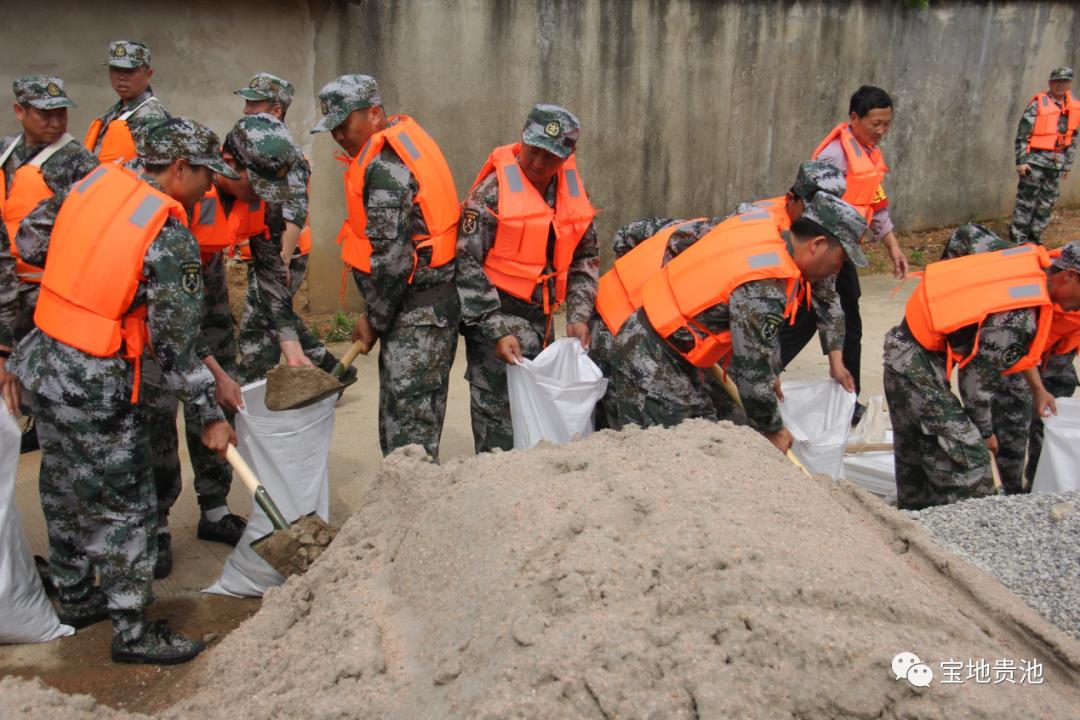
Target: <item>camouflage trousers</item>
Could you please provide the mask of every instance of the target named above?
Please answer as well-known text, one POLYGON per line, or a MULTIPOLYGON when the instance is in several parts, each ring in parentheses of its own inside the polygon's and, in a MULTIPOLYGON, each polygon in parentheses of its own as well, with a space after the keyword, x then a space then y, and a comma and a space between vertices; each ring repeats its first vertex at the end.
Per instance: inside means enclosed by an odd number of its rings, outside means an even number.
POLYGON ((1016 201, 1009 231, 1010 240, 1015 243, 1041 243, 1042 233, 1050 221, 1054 205, 1060 194, 1060 170, 1030 165, 1030 172, 1025 176, 1020 177, 1018 183, 1016 201))
MULTIPOLYGON (((590 334, 589 358, 597 365, 604 377, 611 378, 610 355, 613 338, 609 328, 598 312, 594 311, 588 323, 590 334)), ((594 413, 594 429, 599 430, 612 427, 609 417, 615 417, 614 393, 609 389, 597 404, 594 413)))
POLYGON ((157 517, 149 445, 140 408, 123 398, 62 405, 28 393, 27 403, 35 415, 42 456, 39 478, 40 496, 48 533, 50 569, 62 603, 73 604, 89 599, 94 591, 95 570, 101 591, 105 596, 115 631, 127 640, 136 638, 144 632, 144 609, 152 600, 151 578, 156 558, 157 517))
POLYGON ((992 400, 991 408, 993 429, 999 444, 996 460, 1004 492, 1014 494, 1024 492, 1023 483, 1024 467, 1028 449, 1029 433, 1033 409, 1033 401, 1030 389, 1021 373, 1001 377, 1001 385, 992 400))
MULTIPOLYGON (((169 513, 178 498, 182 488, 182 479, 177 421, 179 401, 164 384, 160 368, 153 359, 143 361, 143 380, 140 392, 140 406, 143 412, 150 449, 160 531, 167 531, 169 513)), ((194 484, 200 508, 206 510, 226 505, 232 481, 232 471, 227 462, 205 447, 201 440, 200 420, 192 415, 185 406, 185 438, 195 477, 194 484)))
POLYGON ((950 391, 943 364, 932 354, 918 347, 914 352, 915 361, 909 364, 906 372, 900 373, 888 364, 890 340, 902 329, 898 326, 886 335, 886 360, 883 382, 893 428, 898 507, 902 509, 917 509, 993 494, 990 455, 980 434, 965 412, 959 399, 950 391))
MULTIPOLYGON (((1077 373, 1074 364, 1078 352, 1074 351, 1066 354, 1051 354, 1040 369, 1043 385, 1055 398, 1070 397, 1075 393, 1078 383, 1077 373)), ((1041 453, 1044 433, 1043 419, 1032 415, 1030 426, 1027 464, 1025 473, 1030 485, 1034 478, 1041 453)))
MULTIPOLYGON (((249 262, 247 277, 248 286, 237 339, 239 350, 239 382, 246 384, 264 378, 270 369, 279 363, 281 354, 274 322, 265 304, 260 302, 257 278, 249 262)), ((329 372, 338 361, 325 347, 314 331, 300 323, 297 329, 298 339, 305 354, 314 365, 329 372)), ((290 282, 290 292, 294 288, 290 282)))

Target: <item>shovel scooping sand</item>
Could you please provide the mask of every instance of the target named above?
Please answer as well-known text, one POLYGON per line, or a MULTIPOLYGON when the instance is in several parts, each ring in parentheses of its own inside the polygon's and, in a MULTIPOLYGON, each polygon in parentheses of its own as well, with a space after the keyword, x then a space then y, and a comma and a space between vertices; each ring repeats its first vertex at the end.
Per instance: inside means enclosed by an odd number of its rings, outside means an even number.
POLYGON ((362 341, 356 341, 330 372, 314 367, 303 367, 279 365, 268 371, 265 401, 266 407, 273 411, 291 410, 310 405, 343 390, 355 381, 355 377, 342 382, 343 377, 359 354, 367 354, 371 347, 362 341))

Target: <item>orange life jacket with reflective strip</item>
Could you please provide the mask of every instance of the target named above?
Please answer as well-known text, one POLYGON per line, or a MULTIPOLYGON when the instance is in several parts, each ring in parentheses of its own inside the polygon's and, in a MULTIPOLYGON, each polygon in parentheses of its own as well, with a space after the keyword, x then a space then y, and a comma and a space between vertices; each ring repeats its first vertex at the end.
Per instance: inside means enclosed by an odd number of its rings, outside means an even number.
POLYGON ((1075 132, 1080 125, 1080 104, 1071 93, 1067 92, 1064 104, 1064 110, 1067 120, 1067 128, 1065 133, 1059 133, 1059 122, 1063 110, 1046 91, 1034 95, 1031 101, 1037 104, 1036 120, 1028 141, 1028 151, 1037 150, 1063 152, 1069 145, 1075 132))
POLYGON ((596 309, 612 334, 617 334, 625 320, 641 306, 643 288, 647 281, 661 269, 669 239, 677 229, 691 222, 695 222, 701 218, 670 224, 615 260, 611 269, 600 277, 596 299, 596 309))
POLYGON ((60 209, 51 238, 47 266, 44 272, 34 318, 36 326, 52 338, 96 357, 111 357, 123 350, 121 357, 134 363, 135 375, 132 402, 137 402, 140 381, 141 357, 149 340, 146 305, 130 308, 143 275, 143 260, 148 248, 170 216, 187 226, 187 214, 182 205, 119 165, 101 165, 73 187, 60 209))
POLYGON ((101 118, 94 120, 89 127, 84 140, 84 146, 92 153, 96 154, 102 163, 112 163, 123 164, 135 158, 137 154, 135 142, 129 127, 127 120, 143 106, 152 101, 157 101, 156 97, 152 96, 135 107, 122 113, 108 124, 99 150, 95 153, 95 147, 102 131, 103 123, 101 118))
POLYGON ((823 150, 834 140, 839 138, 848 167, 845 176, 846 190, 842 198, 860 211, 869 223, 873 219, 875 199, 878 190, 889 169, 884 160, 880 147, 867 148, 860 144, 850 129, 849 123, 845 122, 836 126, 819 145, 812 154, 811 159, 817 159, 823 150))
POLYGON ((53 193, 44 180, 41 168, 56 152, 75 139, 66 132, 60 139, 39 151, 35 157, 18 168, 13 176, 10 196, 6 191, 7 185, 3 167, 18 144, 24 141, 22 136, 16 138, 0 157, 0 208, 7 231, 10 251, 15 260, 16 275, 20 281, 30 283, 40 283, 43 269, 25 262, 20 257, 16 244, 16 235, 21 221, 41 202, 53 196, 53 193))
POLYGON ((753 202, 751 205, 766 212, 773 218, 776 223, 778 230, 782 232, 790 229, 791 225, 791 220, 786 209, 787 205, 787 199, 786 195, 770 198, 753 202))
MULTIPOLYGON (((1080 349, 1080 311, 1065 311, 1055 304, 1050 329, 1045 348, 1044 359, 1051 354, 1067 354, 1080 349)), ((1061 255, 1062 249, 1058 248, 1049 252, 1050 258, 1055 258, 1061 255)))
POLYGON ((714 334, 695 321, 694 317, 708 308, 728 301, 733 290, 744 283, 766 279, 785 279, 788 303, 783 317, 792 317, 800 297, 801 272, 788 252, 787 246, 772 217, 765 212, 736 215, 722 222, 668 263, 644 285, 642 306, 649 322, 658 334, 666 340, 677 330, 684 329, 694 338, 694 346, 687 350, 672 345, 689 363, 702 368, 730 361, 732 346, 730 329, 714 334))
POLYGON ((433 138, 412 118, 404 115, 397 115, 389 118, 396 123, 373 135, 355 158, 350 160, 345 175, 345 188, 348 217, 338 237, 342 250, 342 258, 346 264, 364 272, 371 272, 371 243, 367 231, 367 217, 364 202, 364 180, 368 166, 388 143, 415 177, 419 188, 414 201, 419 206, 429 233, 413 237, 413 273, 417 269, 419 248, 431 248, 430 267, 440 267, 454 260, 456 251, 457 230, 460 208, 452 175, 444 156, 433 138))
POLYGON ((922 281, 909 299, 905 311, 905 320, 914 339, 927 350, 946 353, 946 371, 949 376, 955 364, 963 368, 978 352, 978 332, 975 337, 971 351, 966 357, 958 357, 948 342, 947 335, 967 326, 981 325, 989 314, 1025 308, 1036 309, 1039 314, 1038 330, 1027 354, 1002 373, 1007 375, 1036 366, 1046 345, 1053 313, 1044 269, 1051 263, 1046 249, 1032 244, 993 252, 982 253, 931 263, 925 267, 922 281))
POLYGON ((493 285, 516 298, 531 302, 537 285, 542 287, 542 303, 545 314, 550 314, 565 300, 569 269, 576 249, 596 214, 588 198, 576 164, 576 156, 571 153, 556 175, 556 200, 554 208, 549 207, 542 196, 524 175, 517 161, 520 143, 498 147, 492 151, 474 182, 474 188, 494 171, 497 175, 499 188, 498 221, 495 241, 484 261, 484 271, 493 285), (552 262, 553 273, 544 273, 548 263, 548 240, 552 227, 555 234, 555 245, 552 262), (548 282, 553 277, 555 281, 555 298, 550 298, 548 282))
POLYGON ((230 254, 235 243, 234 235, 225 214, 216 186, 212 184, 210 188, 199 201, 193 210, 190 228, 199 245, 202 262, 206 264, 216 253, 223 251, 230 254))

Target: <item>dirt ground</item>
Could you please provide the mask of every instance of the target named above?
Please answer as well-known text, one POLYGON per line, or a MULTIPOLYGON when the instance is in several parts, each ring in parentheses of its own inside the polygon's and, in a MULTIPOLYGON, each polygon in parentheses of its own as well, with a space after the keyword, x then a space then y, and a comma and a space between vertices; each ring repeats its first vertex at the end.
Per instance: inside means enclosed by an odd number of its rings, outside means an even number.
MULTIPOLYGON (((107 706, 142 712, 158 712, 188 692, 184 682, 192 667, 168 669, 115 666, 107 660, 109 625, 100 624, 71 637, 37 646, 0 646, 0 676, 41 677, 46 683, 68 692, 88 693, 107 706)), ((260 607, 259 600, 239 600, 205 595, 198 592, 215 580, 229 547, 195 540, 194 527, 197 520, 190 466, 183 452, 185 490, 173 514, 175 568, 171 578, 154 586, 158 599, 151 616, 171 618, 180 629, 217 643, 260 607)), ((358 508, 382 461, 376 436, 378 382, 375 356, 358 358, 359 382, 348 390, 338 407, 330 459, 331 522, 341 524, 358 508)), ((886 274, 864 275, 862 306, 864 325, 863 398, 881 393, 881 369, 875 361, 885 332, 897 322, 914 283, 908 281, 897 291, 897 282, 886 274)), ((450 395, 442 442, 442 461, 472 456, 472 441, 468 410, 468 388, 464 380, 463 345, 459 345, 456 363, 452 371, 450 395)), ((36 488, 37 453, 23 455, 17 487, 17 499, 32 550, 39 555, 47 552, 36 488)), ((950 228, 903 235, 902 241, 915 261, 929 262, 937 258, 950 228)), ((1046 237, 1049 245, 1056 245, 1080 236, 1080 209, 1058 211, 1046 237)), ((807 349, 795 362, 784 377, 793 379, 826 377, 827 367, 820 355, 807 349)), ((297 298, 297 306, 309 321, 326 328, 333 322, 333 314, 315 316, 302 310, 306 305, 306 284, 297 298)), ((229 499, 232 509, 247 514, 251 503, 237 482, 229 499)), ((243 270, 232 270, 233 299, 242 298, 243 270)), ((993 230, 1004 233, 1006 220, 986 222, 993 230)), ((871 251, 872 264, 883 270, 884 257, 871 251)), ((339 356, 348 345, 343 342, 330 346, 339 356)))

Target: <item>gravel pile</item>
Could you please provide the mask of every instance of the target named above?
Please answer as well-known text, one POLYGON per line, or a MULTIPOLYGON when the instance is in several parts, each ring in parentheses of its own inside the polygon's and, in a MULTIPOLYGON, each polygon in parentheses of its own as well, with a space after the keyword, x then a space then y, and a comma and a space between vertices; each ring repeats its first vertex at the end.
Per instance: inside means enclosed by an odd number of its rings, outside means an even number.
POLYGON ((1046 618, 1073 636, 1080 638, 1080 491, 1061 494, 995 496, 965 501, 910 513, 938 542, 992 574, 1046 618))

